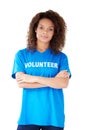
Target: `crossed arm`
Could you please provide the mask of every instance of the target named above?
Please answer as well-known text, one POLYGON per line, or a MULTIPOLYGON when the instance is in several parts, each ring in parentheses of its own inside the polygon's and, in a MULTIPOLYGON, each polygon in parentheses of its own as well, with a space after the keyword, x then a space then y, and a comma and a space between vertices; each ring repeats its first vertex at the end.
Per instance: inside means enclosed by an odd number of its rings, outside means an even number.
POLYGON ((38 76, 34 76, 26 74, 25 74, 22 72, 17 72, 16 75, 16 80, 18 84, 19 87, 22 88, 39 88, 49 86, 52 88, 57 88, 55 89, 62 88, 66 88, 68 86, 69 80, 69 74, 66 70, 62 70, 64 71, 59 72, 56 76, 51 78, 38 76))

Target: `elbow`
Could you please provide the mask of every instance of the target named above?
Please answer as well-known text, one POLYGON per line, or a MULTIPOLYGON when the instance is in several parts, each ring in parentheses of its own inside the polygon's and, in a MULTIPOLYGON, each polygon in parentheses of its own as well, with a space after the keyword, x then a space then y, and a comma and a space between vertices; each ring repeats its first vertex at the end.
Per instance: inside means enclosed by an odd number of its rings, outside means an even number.
POLYGON ((16 78, 17 87, 18 85, 19 88, 23 88, 24 84, 19 82, 16 78))
POLYGON ((63 88, 67 88, 68 86, 68 84, 65 84, 61 87, 63 88))
POLYGON ((22 83, 18 83, 17 81, 17 84, 18 88, 23 88, 24 85, 22 83))
POLYGON ((60 89, 67 88, 69 83, 69 78, 57 78, 57 81, 55 85, 54 83, 54 88, 60 89))
POLYGON ((51 86, 52 88, 59 89, 67 88, 68 86, 68 84, 57 84, 59 85, 54 86, 56 85, 51 86))
POLYGON ((18 84, 19 89, 20 88, 23 88, 23 86, 18 84))
POLYGON ((59 83, 57 88, 61 89, 66 88, 67 88, 69 83, 69 79, 62 81, 60 84, 59 83))
POLYGON ((67 88, 69 83, 69 80, 68 80, 62 84, 62 88, 67 88))
POLYGON ((23 86, 19 84, 17 84, 18 88, 23 88, 23 86))

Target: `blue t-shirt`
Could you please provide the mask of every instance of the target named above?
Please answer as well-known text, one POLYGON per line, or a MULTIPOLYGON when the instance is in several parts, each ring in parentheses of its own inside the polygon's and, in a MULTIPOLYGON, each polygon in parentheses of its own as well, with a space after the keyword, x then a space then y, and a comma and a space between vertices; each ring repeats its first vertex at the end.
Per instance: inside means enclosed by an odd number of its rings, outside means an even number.
MULTIPOLYGON (((22 105, 20 115, 18 122, 19 125, 27 125, 31 124, 47 126, 49 125, 59 127, 64 127, 65 118, 64 109, 64 99, 63 90, 61 89, 55 89, 48 86, 40 88, 32 88, 32 85, 31 88, 23 88, 22 105)), ((43 52, 40 52, 37 50, 33 52, 25 48, 25 49, 20 50, 16 53, 15 57, 14 62, 12 73, 12 77, 15 78, 16 71, 17 72, 24 72, 24 73, 36 76, 51 77, 57 76, 55 75, 62 70, 66 70, 70 73, 69 65, 67 56, 62 52, 61 52, 57 54, 53 54, 51 50, 49 49, 43 52)))

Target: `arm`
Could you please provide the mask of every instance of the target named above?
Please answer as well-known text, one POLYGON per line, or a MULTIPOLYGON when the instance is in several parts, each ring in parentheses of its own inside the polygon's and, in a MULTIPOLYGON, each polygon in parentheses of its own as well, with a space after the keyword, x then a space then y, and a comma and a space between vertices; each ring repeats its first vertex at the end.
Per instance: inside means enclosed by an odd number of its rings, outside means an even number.
POLYGON ((39 83, 30 83, 24 82, 22 83, 18 83, 18 86, 21 88, 38 88, 45 87, 45 86, 39 83))
MULTIPOLYGON (((33 82, 34 79, 33 78, 34 78, 34 76, 31 76, 23 73, 23 72, 18 72, 16 73, 16 81, 17 81, 17 83, 20 88, 40 88, 40 87, 44 87, 44 85, 39 83, 41 83, 33 82), (28 78, 33 80, 31 82, 26 82, 25 79, 28 80, 28 78), (21 78, 24 78, 22 81, 21 78), (20 78, 20 77, 22 77, 20 78)), ((30 81, 30 80, 29 80, 30 81)))
POLYGON ((68 86, 69 80, 69 73, 65 70, 64 70, 60 72, 54 77, 52 78, 39 77, 37 78, 37 82, 41 83, 47 86, 49 86, 53 88, 66 88, 68 86))
POLYGON ((37 80, 37 82, 43 84, 47 86, 49 86, 53 88, 66 88, 68 86, 69 78, 63 78, 59 77, 49 78, 42 77, 38 77, 37 80))
POLYGON ((19 86, 19 87, 26 88, 33 88, 42 87, 49 86, 53 88, 66 88, 68 85, 69 80, 69 76, 68 71, 67 73, 64 69, 64 71, 62 71, 55 76, 54 78, 50 78, 37 76, 33 76, 21 73, 21 72, 16 73, 16 79, 19 86))

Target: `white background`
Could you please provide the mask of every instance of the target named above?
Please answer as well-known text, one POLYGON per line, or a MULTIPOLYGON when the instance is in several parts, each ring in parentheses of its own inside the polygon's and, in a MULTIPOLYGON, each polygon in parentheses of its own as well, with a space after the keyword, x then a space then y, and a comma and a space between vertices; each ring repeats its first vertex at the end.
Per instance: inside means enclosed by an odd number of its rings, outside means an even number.
POLYGON ((16 82, 11 78, 11 74, 13 63, 14 56, 17 50, 26 47, 26 38, 29 22, 30 22, 32 17, 37 13, 41 11, 45 11, 49 9, 52 9, 56 11, 61 15, 63 16, 67 24, 68 30, 67 28, 66 45, 63 51, 68 55, 70 67, 72 74, 68 88, 64 90, 65 98, 65 111, 66 115, 65 130, 80 130, 78 129, 86 130, 87 128, 87 94, 86 90, 87 84, 87 61, 86 63, 87 57, 86 59, 87 51, 86 47, 87 41, 87 21, 86 4, 86 0, 1 0, 0 3, 0 130, 16 130, 18 117, 19 116, 21 99, 21 92, 22 90, 18 88, 16 82))

